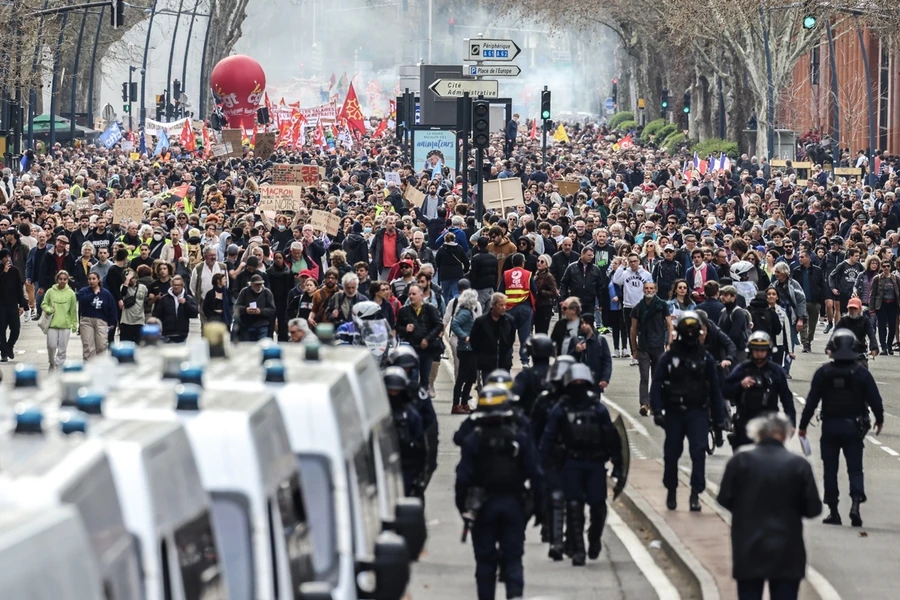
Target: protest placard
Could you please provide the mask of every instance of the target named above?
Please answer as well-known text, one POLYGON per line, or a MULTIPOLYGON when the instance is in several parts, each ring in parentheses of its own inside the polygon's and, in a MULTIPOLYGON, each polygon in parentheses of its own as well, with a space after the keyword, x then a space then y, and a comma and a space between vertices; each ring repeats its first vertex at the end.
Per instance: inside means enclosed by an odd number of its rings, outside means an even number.
POLYGON ((397 186, 401 185, 401 177, 399 173, 395 172, 386 172, 384 176, 386 183, 394 182, 397 186))
POLYGON ((341 218, 326 211, 314 210, 311 213, 311 217, 309 222, 316 231, 325 231, 328 235, 335 236, 339 230, 341 218))
POLYGON ((557 180, 553 182, 558 186, 560 194, 564 195, 568 195, 577 194, 581 188, 579 182, 571 182, 563 180, 557 180))
POLYGON ((302 206, 303 200, 303 188, 299 186, 271 185, 264 185, 259 187, 260 197, 258 208, 260 210, 289 211, 297 211, 302 206))
POLYGON ((414 206, 420 208, 424 202, 425 198, 426 198, 425 194, 413 186, 409 185, 404 193, 403 197, 407 200, 414 206))
POLYGON ((502 179, 484 182, 484 204, 485 208, 500 209, 503 214, 508 210, 524 204, 524 200, 521 183, 521 179, 516 178, 502 179))
POLYGON ((92 203, 90 199, 86 198, 80 198, 75 200, 75 210, 78 212, 90 211, 92 207, 92 203))
POLYGON ((126 224, 133 221, 140 223, 143 217, 143 201, 139 198, 117 198, 113 208, 113 224, 126 224))
POLYGON ((312 165, 290 164, 277 164, 273 166, 273 183, 277 185, 290 185, 313 186, 317 185, 319 181, 319 167, 312 165))
POLYGON ((274 151, 276 138, 276 132, 267 132, 265 133, 258 133, 256 137, 256 142, 254 148, 254 153, 255 155, 264 159, 268 159, 274 151))
POLYGON ((222 141, 226 146, 230 143, 231 146, 228 152, 225 156, 229 158, 235 157, 240 159, 243 155, 242 148, 243 131, 239 129, 222 129, 222 141))
POLYGON ((228 156, 232 153, 233 149, 232 145, 229 141, 228 143, 214 144, 211 149, 214 157, 223 157, 228 156))

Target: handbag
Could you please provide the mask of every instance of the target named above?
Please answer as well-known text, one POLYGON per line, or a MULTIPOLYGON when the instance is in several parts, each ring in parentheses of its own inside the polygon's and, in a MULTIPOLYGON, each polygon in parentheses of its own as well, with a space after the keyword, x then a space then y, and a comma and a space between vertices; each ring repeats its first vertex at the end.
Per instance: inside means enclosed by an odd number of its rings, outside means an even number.
POLYGON ((47 334, 49 330, 52 317, 52 315, 45 311, 43 311, 41 316, 37 324, 44 334, 47 334))

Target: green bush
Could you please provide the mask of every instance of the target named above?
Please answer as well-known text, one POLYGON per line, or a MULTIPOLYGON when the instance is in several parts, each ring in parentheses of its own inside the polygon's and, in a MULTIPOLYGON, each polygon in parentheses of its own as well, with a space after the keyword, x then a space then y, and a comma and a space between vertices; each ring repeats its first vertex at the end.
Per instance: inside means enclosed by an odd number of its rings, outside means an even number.
POLYGON ((655 135, 655 139, 658 145, 662 145, 665 139, 672 135, 672 134, 680 131, 678 125, 671 123, 667 123, 661 128, 657 131, 655 135))
POLYGON ((665 119, 661 118, 648 122, 645 126, 641 136, 642 141, 645 142, 649 141, 650 137, 656 135, 660 129, 662 129, 666 124, 665 119))
POLYGON ((621 122, 634 121, 634 113, 631 111, 623 111, 613 115, 609 120, 608 125, 611 130, 618 129, 622 129, 621 122))
POLYGON ((624 133, 636 128, 638 126, 634 120, 627 120, 619 123, 616 129, 624 133))
POLYGON ((735 160, 739 155, 738 144, 735 142, 717 138, 711 138, 695 144, 691 148, 701 157, 706 157, 712 155, 717 157, 723 153, 735 160))
POLYGON ((688 141, 688 140, 684 134, 680 132, 674 132, 665 139, 661 146, 664 146, 669 154, 673 154, 678 150, 678 146, 688 141))

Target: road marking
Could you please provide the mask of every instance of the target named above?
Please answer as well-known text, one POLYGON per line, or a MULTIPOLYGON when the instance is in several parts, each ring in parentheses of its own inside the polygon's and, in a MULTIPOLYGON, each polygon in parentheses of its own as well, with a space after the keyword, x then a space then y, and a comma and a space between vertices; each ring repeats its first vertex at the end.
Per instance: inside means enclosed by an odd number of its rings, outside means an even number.
POLYGON ((607 523, 625 547, 632 558, 656 592, 660 600, 680 600, 681 596, 670 580, 660 568, 639 538, 622 520, 614 509, 610 507, 608 512, 607 523))
POLYGON ((603 394, 601 397, 603 402, 613 408, 624 417, 623 418, 629 422, 637 432, 644 436, 649 438, 649 432, 643 424, 642 424, 626 410, 603 394))
POLYGON ((881 445, 880 448, 891 456, 896 457, 900 456, 900 453, 886 446, 881 445))
POLYGON ((871 443, 877 446, 881 446, 883 444, 882 443, 873 437, 869 436, 868 435, 865 439, 871 443))
POLYGON ((795 399, 803 405, 805 406, 806 404, 806 402, 804 398, 796 394, 794 394, 795 399))

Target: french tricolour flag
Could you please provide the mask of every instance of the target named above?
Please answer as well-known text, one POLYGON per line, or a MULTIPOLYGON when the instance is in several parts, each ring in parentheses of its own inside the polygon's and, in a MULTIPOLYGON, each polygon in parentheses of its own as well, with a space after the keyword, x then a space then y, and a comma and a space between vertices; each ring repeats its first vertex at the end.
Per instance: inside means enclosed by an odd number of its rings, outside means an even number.
POLYGON ((720 172, 732 169, 731 168, 731 159, 722 153, 718 158, 713 158, 710 162, 712 166, 712 169, 720 172))

